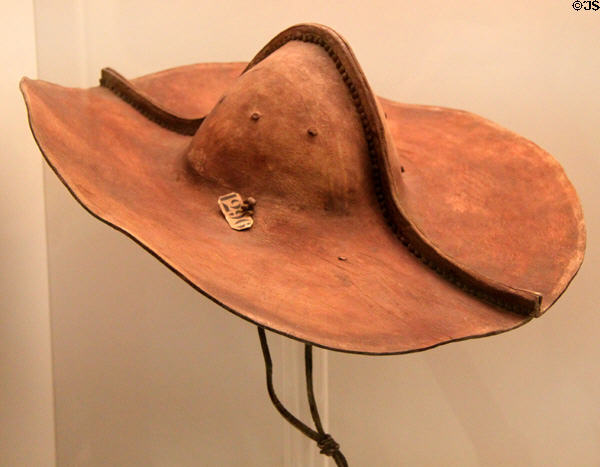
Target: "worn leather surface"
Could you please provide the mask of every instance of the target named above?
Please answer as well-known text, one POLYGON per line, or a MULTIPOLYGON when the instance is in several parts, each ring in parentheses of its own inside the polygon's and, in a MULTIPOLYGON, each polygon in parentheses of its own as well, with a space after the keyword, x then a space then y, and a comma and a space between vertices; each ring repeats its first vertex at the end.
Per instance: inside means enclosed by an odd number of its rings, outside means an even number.
MULTIPOLYGON (((259 61, 238 79, 246 64, 202 64, 173 69, 133 80, 133 84, 170 112, 185 118, 207 117, 193 138, 160 127, 105 88, 70 89, 39 81, 25 80, 22 84, 33 132, 46 158, 73 194, 90 212, 134 238, 196 288, 244 318, 284 334, 333 349, 369 353, 394 353, 418 350, 454 340, 503 332, 526 322, 530 317, 506 311, 464 292, 428 267, 406 248, 386 223, 376 196, 367 146, 360 118, 334 64, 322 48, 313 43, 290 41, 259 61), (232 190, 258 200, 253 229, 241 232, 231 230, 217 207, 217 198, 232 190)), ((542 312, 563 292, 582 261, 586 234, 577 195, 556 161, 536 145, 475 115, 456 110, 398 104, 381 98, 378 102, 388 118, 383 124, 392 147, 387 174, 394 182, 396 200, 419 234, 451 259, 495 283, 543 295, 542 312)))

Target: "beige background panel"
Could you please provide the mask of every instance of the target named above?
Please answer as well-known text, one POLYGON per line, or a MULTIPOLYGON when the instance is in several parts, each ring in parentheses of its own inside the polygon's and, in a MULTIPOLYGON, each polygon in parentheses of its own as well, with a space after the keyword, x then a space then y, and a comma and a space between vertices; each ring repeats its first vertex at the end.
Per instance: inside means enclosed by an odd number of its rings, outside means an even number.
MULTIPOLYGON (((563 166, 581 197, 588 231, 588 248, 582 269, 567 292, 545 316, 513 332, 491 338, 452 344, 420 354, 389 357, 366 357, 320 351, 319 394, 329 427, 353 465, 494 466, 595 466, 600 464, 600 373, 599 318, 600 235, 599 180, 600 118, 600 11, 574 11, 570 1, 354 2, 191 2, 96 1, 35 2, 39 76, 68 85, 87 86, 96 84, 101 66, 111 66, 130 77, 192 62, 249 60, 275 33, 296 22, 317 21, 336 28, 350 42, 375 92, 398 101, 455 107, 475 112, 529 138, 553 154, 563 166)), ((59 466, 150 465, 269 465, 325 465, 313 445, 285 425, 268 401, 255 328, 202 298, 127 238, 88 216, 50 173, 45 187, 56 400, 57 457, 59 466)), ((13 392, 2 392, 0 406, 12 408, 0 453, 14 465, 52 465, 44 462, 17 462, 29 439, 41 440, 42 452, 50 451, 51 407, 44 365, 19 364, 1 374, 13 392), (34 398, 19 388, 32 377, 46 396, 34 398)), ((44 271, 41 255, 33 264, 18 252, 33 251, 16 242, 8 251, 15 263, 4 262, 2 286, 12 293, 2 296, 3 334, 0 351, 3 356, 28 355, 49 362, 44 315, 15 314, 14 309, 37 310, 45 295, 44 280, 18 274, 15 288, 5 280, 10 263, 37 274, 44 271), (29 336, 27 355, 17 329, 41 330, 29 336)), ((278 383, 286 400, 309 420, 302 396, 301 346, 272 337, 278 383)), ((24 122, 24 109, 16 106, 7 121, 16 125, 6 136, 12 150, 2 158, 14 161, 14 153, 32 143, 24 122)), ((14 228, 3 223, 2 233, 19 239, 40 231, 40 201, 20 198, 31 220, 14 228)), ((32 151, 31 166, 8 164, 10 174, 23 167, 35 177, 41 158, 32 151)), ((21 74, 32 73, 18 53, 8 57, 21 74)), ((13 174, 2 181, 10 193, 22 193, 13 174)), ((31 24, 31 18, 23 17, 13 23, 31 24)), ((11 98, 19 98, 15 87, 9 87, 11 98)), ((33 41, 25 26, 18 31, 33 41)))
POLYGON ((36 75, 36 56, 33 9, 32 2, 3 1, 0 19, 0 61, 3 65, 0 75, 0 126, 1 130, 0 143, 0 279, 0 466, 49 466, 54 464, 54 428, 52 394, 48 286, 42 167, 38 151, 27 125, 27 115, 17 83, 24 74, 36 75))

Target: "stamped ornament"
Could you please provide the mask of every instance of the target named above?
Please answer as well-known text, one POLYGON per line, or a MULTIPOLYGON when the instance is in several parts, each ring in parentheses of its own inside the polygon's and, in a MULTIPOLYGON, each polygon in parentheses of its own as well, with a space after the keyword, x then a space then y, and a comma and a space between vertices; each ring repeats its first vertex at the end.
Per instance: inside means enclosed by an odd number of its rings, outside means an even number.
POLYGON ((240 231, 250 229, 254 222, 252 217, 255 201, 253 198, 249 198, 245 201, 243 201, 241 195, 235 192, 230 193, 219 197, 218 204, 229 225, 232 229, 240 231))

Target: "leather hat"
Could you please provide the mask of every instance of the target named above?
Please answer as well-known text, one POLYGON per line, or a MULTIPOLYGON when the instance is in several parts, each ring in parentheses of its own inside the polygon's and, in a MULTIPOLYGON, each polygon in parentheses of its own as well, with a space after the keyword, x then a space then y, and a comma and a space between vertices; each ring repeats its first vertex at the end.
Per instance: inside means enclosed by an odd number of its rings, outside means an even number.
POLYGON ((199 291, 232 312, 264 328, 322 347, 349 352, 388 354, 421 350, 448 342, 511 330, 544 313, 567 287, 583 260, 586 232, 577 194, 557 161, 539 146, 481 117, 464 111, 432 106, 402 104, 374 95, 349 45, 335 31, 321 25, 305 24, 288 28, 268 43, 249 63, 206 63, 180 67, 128 80, 109 68, 102 71, 101 86, 88 89, 65 88, 45 81, 22 79, 21 88, 27 105, 32 132, 46 160, 75 198, 94 216, 129 236, 199 291))

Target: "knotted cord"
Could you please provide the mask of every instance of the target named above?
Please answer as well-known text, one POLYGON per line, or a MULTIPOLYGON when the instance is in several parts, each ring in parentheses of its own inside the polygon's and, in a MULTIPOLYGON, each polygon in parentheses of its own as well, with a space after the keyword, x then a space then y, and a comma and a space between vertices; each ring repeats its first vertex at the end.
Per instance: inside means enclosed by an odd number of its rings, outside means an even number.
POLYGON ((272 361, 264 329, 258 326, 258 331, 265 364, 267 383, 267 387, 270 398, 275 407, 286 420, 305 435, 315 441, 320 449, 320 453, 332 457, 336 463, 336 467, 348 467, 348 463, 340 450, 339 444, 334 440, 330 434, 326 433, 323 429, 318 410, 314 396, 312 372, 312 345, 305 343, 305 363, 307 390, 308 400, 311 414, 317 430, 316 431, 305 424, 288 411, 283 405, 275 393, 272 377, 273 371, 272 361))

